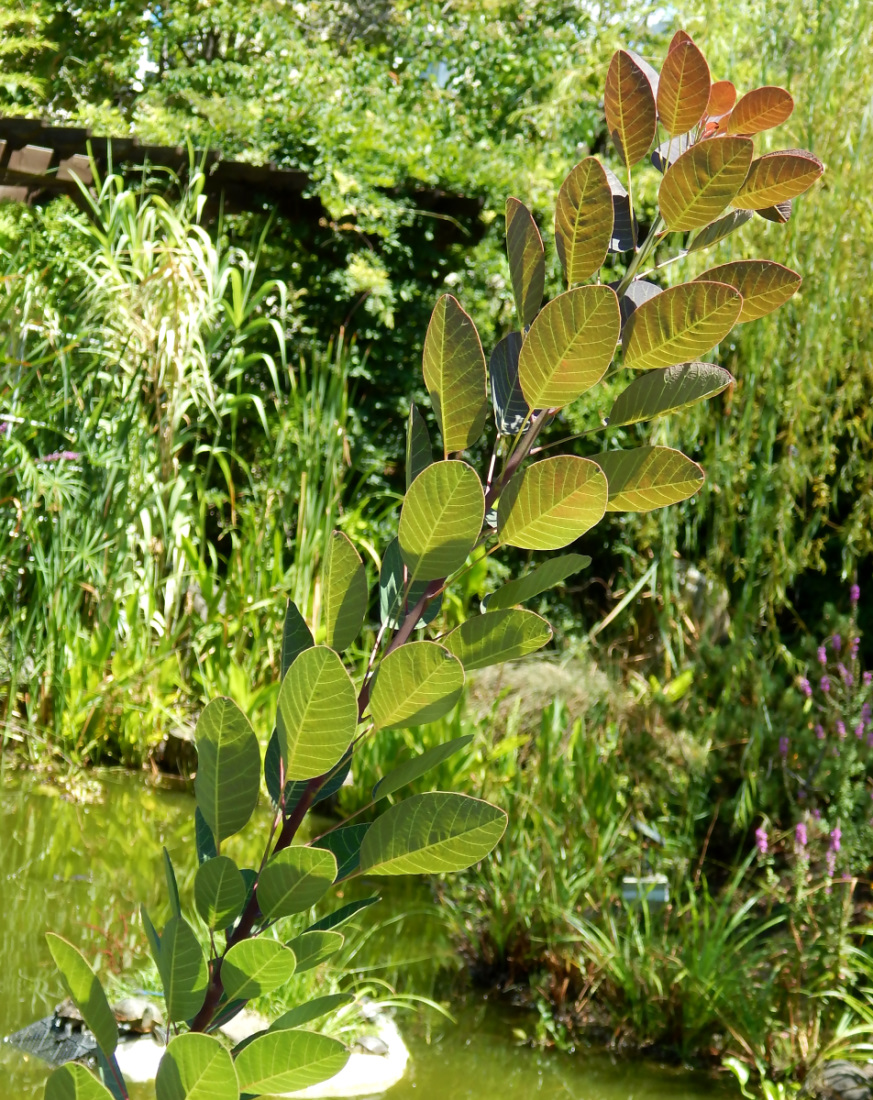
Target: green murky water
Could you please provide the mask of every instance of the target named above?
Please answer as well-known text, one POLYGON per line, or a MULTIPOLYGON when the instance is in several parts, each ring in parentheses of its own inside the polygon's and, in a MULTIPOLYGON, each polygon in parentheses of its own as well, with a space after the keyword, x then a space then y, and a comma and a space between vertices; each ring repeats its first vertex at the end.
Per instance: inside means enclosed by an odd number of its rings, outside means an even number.
MULTIPOLYGON (((150 786, 138 778, 110 775, 89 783, 74 799, 28 780, 6 780, 0 799, 0 1037, 50 1013, 63 994, 43 937, 46 930, 56 931, 81 946, 92 959, 101 955, 105 971, 123 973, 146 958, 137 912, 143 900, 158 917, 163 917, 161 849, 166 846, 180 869, 188 865, 192 844, 193 799, 187 792, 150 786)), ((513 1039, 512 1027, 520 1021, 483 999, 469 999, 456 1009, 454 1025, 430 1012, 417 1016, 405 1013, 398 1019, 413 1056, 407 1078, 384 1095, 384 1100, 525 1100, 536 1096, 574 1100, 703 1100, 737 1095, 708 1079, 661 1067, 617 1061, 599 1053, 559 1054, 532 1050, 513 1039)), ((437 922, 418 918, 413 928, 387 924, 382 936, 372 940, 356 961, 370 974, 375 960, 399 951, 396 961, 444 961, 448 946, 437 922)), ((7 1100, 40 1096, 47 1069, 43 1064, 0 1044, 0 1097, 7 1100)), ((417 885, 398 883, 398 892, 382 903, 407 912, 422 901, 417 885)), ((240 861, 251 860, 255 854, 240 847, 230 853, 240 861)), ((137 1100, 154 1096, 151 1089, 139 1090, 137 1100)), ((182 894, 191 883, 181 874, 182 894)))

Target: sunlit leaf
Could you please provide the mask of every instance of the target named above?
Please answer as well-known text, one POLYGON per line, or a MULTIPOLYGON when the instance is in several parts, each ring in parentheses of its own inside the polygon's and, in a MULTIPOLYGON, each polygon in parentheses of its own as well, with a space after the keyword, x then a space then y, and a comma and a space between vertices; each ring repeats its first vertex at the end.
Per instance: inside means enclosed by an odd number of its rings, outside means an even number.
POLYGON ((167 1018, 170 1022, 186 1020, 196 1015, 204 1002, 209 980, 206 959, 202 948, 192 928, 181 917, 172 917, 165 926, 161 940, 159 967, 164 993, 167 1018))
POLYGON ((522 347, 519 359, 519 378, 525 399, 531 408, 560 408, 572 402, 600 380, 611 362, 620 333, 620 314, 615 292, 609 287, 598 285, 578 288, 565 292, 546 305, 534 321, 522 347))
POLYGON ((345 1066, 349 1056, 344 1046, 336 1040, 322 1035, 294 1029, 270 1032, 256 1039, 239 1052, 235 1064, 241 1092, 255 1096, 276 1094, 301 1090, 333 1077, 345 1066))
POLYGON ((586 459, 570 456, 558 456, 533 463, 514 476, 502 494, 498 506, 498 529, 501 542, 526 549, 550 550, 563 548, 599 522, 605 511, 607 500, 607 482, 598 466, 586 459))
POLYGON ((151 919, 145 906, 143 904, 140 908, 140 912, 143 925, 149 945, 150 952, 155 963, 159 967, 160 963, 161 939, 151 919))
POLYGON ((506 219, 506 244, 516 309, 521 327, 525 328, 530 325, 539 310, 544 293, 545 265, 543 242, 534 218, 526 206, 518 199, 510 196, 506 201, 505 213, 506 219))
POLYGON ((195 735, 198 763, 195 781, 195 793, 197 804, 212 834, 219 842, 244 828, 257 805, 260 783, 260 750, 257 738, 244 714, 231 699, 221 697, 211 701, 202 712, 196 726, 195 735))
POLYGON ((428 581, 445 578, 463 565, 478 540, 484 518, 484 495, 480 481, 473 468, 462 461, 435 462, 420 474, 407 492, 401 514, 398 535, 401 552, 412 580, 428 581))
POLYGON ((692 43, 693 40, 689 34, 681 28, 674 33, 668 46, 668 55, 673 50, 686 43, 692 43))
MULTIPOLYGON (((378 895, 351 902, 324 916, 310 926, 308 931, 331 930, 345 923, 362 910, 377 903, 382 899, 378 895)), ((340 828, 337 832, 343 831, 340 828)), ((323 842, 324 837, 319 843, 323 842)))
POLYGON ((552 630, 548 622, 537 614, 528 610, 511 608, 491 611, 478 616, 472 616, 441 639, 443 645, 461 661, 467 672, 523 657, 540 649, 551 640, 552 630))
POLYGON ((673 136, 685 134, 697 125, 704 115, 710 98, 711 79, 708 63, 699 48, 690 39, 672 46, 662 66, 657 95, 657 107, 659 118, 667 133, 673 136))
POLYGON ((337 871, 337 862, 329 851, 297 845, 293 845, 278 852, 270 859, 259 876, 257 891, 258 904, 265 915, 270 918, 285 917, 308 910, 322 899, 334 881, 337 871))
POLYGON ((737 210, 732 210, 701 230, 693 237, 688 247, 688 252, 691 253, 713 245, 726 237, 747 222, 753 215, 753 211, 737 210))
POLYGON ((464 671, 459 661, 442 646, 430 641, 419 641, 403 645, 386 656, 380 664, 371 695, 370 712, 377 728, 400 728, 427 724, 447 713, 459 700, 464 684, 464 671))
POLYGON ((498 342, 491 355, 489 362, 489 371, 494 412, 498 433, 513 436, 517 434, 529 412, 518 378, 518 362, 522 344, 522 335, 514 330, 498 342))
POLYGON ((795 198, 810 188, 823 175, 824 167, 821 161, 811 153, 801 150, 790 150, 766 154, 753 162, 740 192, 732 202, 736 207, 742 209, 761 210, 795 198))
POLYGON ((425 774, 471 743, 473 739, 472 735, 466 735, 435 746, 412 758, 401 763, 379 781, 372 790, 372 797, 374 801, 388 796, 425 774))
POLYGON ((406 488, 408 489, 414 479, 424 469, 433 462, 433 453, 429 433, 425 422, 415 405, 411 403, 407 426, 406 463, 406 488))
POLYGON ((296 973, 299 974, 315 968, 342 948, 344 941, 344 936, 340 933, 332 931, 307 931, 292 939, 287 946, 293 951, 297 961, 296 973))
POLYGON ((503 835, 507 818, 503 811, 485 802, 459 794, 437 792, 415 795, 392 806, 374 822, 365 838, 361 854, 361 870, 366 873, 380 875, 431 874, 461 871, 482 859, 493 849, 503 835))
POLYGON ((568 286, 583 282, 595 273, 604 263, 613 234, 614 213, 611 189, 605 171, 596 158, 589 156, 573 168, 562 184, 557 199, 555 219, 555 244, 568 286))
POLYGON ((45 1083, 44 1100, 112 1100, 112 1093, 84 1066, 73 1063, 69 1063, 54 1070, 45 1083))
POLYGON ((626 327, 624 365, 638 369, 652 369, 691 361, 709 351, 729 333, 739 316, 743 300, 734 288, 721 283, 695 281, 670 288, 638 307, 626 327))
POLYGON ((616 512, 644 512, 675 503, 688 498, 698 491, 705 479, 701 467, 676 450, 666 447, 646 446, 629 450, 610 451, 593 456, 593 460, 601 467, 609 484, 609 502, 606 510, 616 512))
MULTIPOLYGON (((380 617, 382 622, 389 629, 398 629, 410 611, 416 606, 428 587, 428 581, 417 581, 410 585, 407 592, 404 577, 404 564, 398 541, 395 537, 388 545, 383 556, 380 574, 380 617)), ((417 628, 425 626, 433 620, 440 611, 442 603, 442 594, 429 603, 417 624, 417 628)))
POLYGON ((225 929, 239 916, 245 903, 246 889, 242 875, 233 860, 225 856, 218 856, 202 864, 198 869, 194 883, 195 905, 200 916, 211 929, 225 929))
POLYGON ((478 333, 472 320, 452 295, 443 295, 436 304, 426 333, 423 357, 423 375, 433 408, 441 429, 445 454, 467 449, 479 438, 484 427, 487 413, 486 364, 478 333))
POLYGON ((738 323, 742 323, 760 318, 774 311, 791 298, 799 289, 802 279, 798 273, 778 263, 762 260, 744 260, 720 265, 703 273, 698 279, 723 283, 732 286, 742 294, 743 301, 738 323))
MULTIPOLYGON (((339 881, 355 873, 359 864, 361 844, 369 826, 366 822, 345 825, 331 830, 312 843, 315 847, 324 849, 334 857, 336 866, 335 881, 339 881)), ((327 930, 322 923, 311 927, 310 931, 327 930)))
POLYGON ((621 157, 630 168, 647 154, 655 137, 657 122, 655 98, 650 82, 643 70, 625 50, 619 50, 613 55, 607 75, 604 93, 604 105, 608 131, 621 157))
POLYGON ((294 952, 276 940, 263 938, 243 940, 231 947, 224 958, 221 967, 221 977, 225 992, 229 999, 247 1000, 270 993, 286 983, 295 972, 296 960, 294 952))
POLYGON ((355 998, 353 994, 347 993, 335 993, 320 996, 287 1011, 275 1020, 270 1026, 269 1031, 278 1031, 301 1027, 334 1011, 341 1007, 354 1002, 355 998))
POLYGON ((159 1065, 155 1082, 156 1100, 239 1100, 239 1087, 236 1072, 229 1052, 216 1037, 189 1031, 172 1039, 159 1065))
POLYGON ((345 650, 355 641, 361 629, 366 614, 368 595, 365 567, 359 554, 347 536, 340 532, 333 532, 328 549, 322 575, 323 581, 326 636, 326 645, 339 652, 345 650))
POLYGON ((165 875, 165 879, 167 884, 171 915, 176 916, 181 916, 181 905, 178 887, 175 872, 170 855, 165 846, 163 849, 163 860, 165 875))
POLYGON ((315 644, 310 630, 295 604, 289 600, 287 604, 283 627, 281 667, 281 675, 283 679, 291 665, 298 655, 315 644))
POLYGON ((326 646, 316 646, 301 653, 288 671, 279 693, 279 740, 288 778, 295 780, 310 779, 328 772, 342 757, 354 737, 357 721, 357 697, 354 686, 338 655, 326 646))
POLYGON ((526 601, 559 584, 592 563, 588 555, 568 554, 552 558, 543 563, 527 575, 507 583, 486 598, 485 605, 489 611, 512 607, 526 601))
POLYGON ((748 138, 714 138, 700 143, 687 150, 665 173, 659 188, 659 208, 669 230, 690 230, 704 227, 718 217, 735 198, 743 186, 752 160, 753 144, 748 138))
POLYGON ((736 102, 737 94, 734 84, 728 80, 721 80, 712 83, 706 113, 709 118, 719 118, 732 110, 736 102))
POLYGON ((750 135, 776 127, 787 120, 792 114, 794 107, 793 98, 786 89, 774 86, 765 86, 753 90, 742 96, 733 108, 727 123, 727 133, 750 135))
POLYGON ((659 370, 650 370, 639 376, 616 398, 609 416, 609 427, 623 426, 649 420, 686 408, 723 392, 733 381, 731 374, 723 368, 711 363, 690 362, 659 370))
POLYGON ((82 954, 76 947, 56 934, 49 932, 45 938, 55 963, 62 976, 66 989, 78 1008, 86 1025, 93 1034, 100 1048, 108 1058, 117 1047, 118 1035, 117 1024, 101 984, 82 954))

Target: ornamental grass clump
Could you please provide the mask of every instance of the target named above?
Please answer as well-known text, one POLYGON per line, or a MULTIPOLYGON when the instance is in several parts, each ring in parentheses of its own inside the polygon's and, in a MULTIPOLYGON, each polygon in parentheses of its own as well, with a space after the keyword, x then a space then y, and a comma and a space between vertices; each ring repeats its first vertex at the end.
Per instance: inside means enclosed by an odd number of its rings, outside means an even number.
MULTIPOLYGON (((408 420, 405 493, 396 537, 383 551, 378 586, 380 628, 369 658, 353 669, 347 656, 366 623, 372 592, 363 559, 346 534, 334 533, 321 573, 320 622, 307 622, 294 603, 288 606, 282 642, 282 678, 274 729, 264 755, 246 716, 230 698, 213 699, 202 712, 197 729, 195 906, 183 909, 172 864, 165 860, 171 917, 160 932, 143 910, 143 924, 163 985, 169 1042, 155 1082, 158 1100, 235 1100, 306 1088, 337 1073, 349 1055, 339 1041, 299 1027, 329 1010, 317 1001, 298 1008, 231 1050, 215 1033, 251 1000, 284 986, 292 975, 332 957, 343 944, 342 923, 380 899, 351 900, 314 921, 311 912, 351 879, 461 871, 485 858, 503 836, 507 814, 484 801, 455 792, 428 792, 396 799, 402 788, 465 746, 466 737, 428 749, 380 779, 366 808, 371 819, 341 823, 305 844, 298 837, 306 814, 344 783, 363 740, 435 721, 456 706, 469 673, 540 650, 552 639, 550 623, 520 605, 586 567, 591 559, 574 551, 547 558, 491 595, 482 611, 441 634, 438 617, 443 596, 479 556, 510 547, 546 553, 570 548, 610 512, 647 511, 687 499, 704 483, 703 469, 675 448, 645 445, 621 451, 608 444, 587 458, 568 451, 530 461, 536 439, 567 407, 612 372, 631 378, 612 406, 608 428, 644 423, 712 397, 732 384, 729 372, 704 359, 734 328, 774 310, 796 292, 801 276, 765 259, 714 267, 693 281, 664 289, 638 273, 664 243, 685 255, 713 245, 757 213, 777 223, 790 217, 790 205, 824 170, 812 153, 790 150, 754 157, 754 135, 787 120, 794 104, 782 88, 759 88, 739 97, 729 81, 713 81, 701 50, 682 31, 674 37, 660 75, 632 52, 617 51, 605 80, 605 120, 623 166, 623 180, 588 156, 568 174, 557 199, 555 243, 568 289, 544 306, 545 252, 538 225, 524 203, 510 197, 506 209, 507 248, 518 323, 486 359, 474 322, 451 294, 438 299, 426 334, 422 369, 441 443, 436 458, 425 417, 413 407, 408 420), (259 801, 262 779, 271 800, 271 822, 259 867, 239 868, 224 843, 247 826, 259 801), (658 214, 646 233, 634 214, 633 172, 654 147, 653 163, 661 174, 658 214), (490 404, 494 420, 490 461, 481 476, 464 457, 485 433, 490 404)), ((101 1081, 77 1065, 52 1073, 46 1088, 47 1099, 128 1097, 115 1057, 117 1031, 102 988, 77 949, 50 935, 52 953, 99 1046, 101 1081)))

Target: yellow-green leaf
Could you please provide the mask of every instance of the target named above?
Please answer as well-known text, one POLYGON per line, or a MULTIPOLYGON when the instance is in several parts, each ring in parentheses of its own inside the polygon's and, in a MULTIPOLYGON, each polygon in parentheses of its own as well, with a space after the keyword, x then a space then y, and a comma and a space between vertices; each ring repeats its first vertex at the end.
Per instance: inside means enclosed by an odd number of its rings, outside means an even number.
POLYGON ((284 849, 274 855, 265 866, 259 877, 257 889, 258 904, 265 915, 271 918, 285 917, 308 910, 322 899, 334 881, 337 873, 337 864, 334 855, 325 849, 295 845, 284 849))
POLYGON ((717 218, 736 197, 744 184, 752 161, 753 143, 747 138, 719 137, 704 141, 690 148, 669 167, 661 182, 659 190, 659 206, 666 225, 670 230, 681 231, 702 228, 717 218))
POLYGON ((742 297, 734 288, 722 283, 695 281, 670 288, 639 306, 631 317, 625 330, 625 366, 640 369, 660 368, 691 361, 713 348, 728 334, 739 317, 742 306, 742 297))
POLYGON ((355 641, 361 629, 366 614, 368 595, 365 567, 359 554, 347 536, 340 532, 333 532, 326 557, 323 573, 324 602, 327 645, 338 652, 345 650, 355 641))
POLYGON ((346 1065, 349 1055, 343 1044, 329 1037, 301 1030, 292 1029, 270 1032, 255 1039, 238 1053, 235 1064, 241 1093, 256 1096, 273 1095, 301 1090, 333 1077, 346 1065))
POLYGON ((172 1038, 159 1066, 155 1082, 156 1100, 239 1100, 238 1080, 230 1053, 215 1036, 189 1032, 172 1038))
POLYGON ((613 55, 607 75, 604 93, 604 107, 609 134, 626 165, 631 167, 647 155, 655 136, 657 125, 656 105, 651 83, 642 69, 626 51, 620 49, 613 55))
POLYGON ((600 466, 606 476, 609 486, 609 500, 606 510, 616 512, 645 512, 687 499, 699 490, 705 480, 702 468, 675 449, 665 447, 647 446, 628 450, 610 451, 593 456, 593 460, 600 466))
POLYGON ((473 740, 473 735, 466 735, 447 742, 439 744, 412 758, 402 762, 378 782, 373 789, 372 796, 374 801, 384 798, 412 782, 440 764, 462 749, 467 747, 473 740))
POLYGON ((344 935, 335 931, 307 931, 290 940, 287 945, 289 949, 293 951, 297 962, 295 973, 299 974, 315 968, 342 948, 344 941, 344 935))
POLYGON ((116 1020, 109 1006, 103 987, 80 951, 65 939, 53 933, 47 933, 45 938, 69 994, 79 1009, 85 1023, 93 1034, 100 1048, 108 1059, 117 1047, 118 1035, 116 1020))
POLYGON ((463 565, 479 538, 484 518, 484 493, 478 477, 472 467, 461 461, 449 460, 434 463, 422 472, 407 492, 401 513, 398 536, 401 553, 412 581, 427 581, 445 578, 463 565))
POLYGON ((189 1019, 197 1014, 205 999, 209 978, 206 960, 202 947, 190 925, 182 917, 172 917, 164 928, 159 959, 159 969, 163 987, 168 1021, 175 1022, 189 1019))
POLYGON ((710 96, 711 80, 709 67, 701 51, 690 39, 679 43, 669 51, 661 70, 657 96, 658 115, 667 133, 672 136, 682 135, 694 128, 705 114, 710 96))
POLYGON ((465 450, 477 441, 483 430, 487 416, 486 364, 479 336, 472 320, 452 295, 443 295, 436 304, 426 333, 423 356, 423 375, 433 408, 441 429, 445 454, 465 450))
POLYGON ((218 842, 240 831, 248 822, 257 804, 260 785, 260 748, 256 737, 245 715, 230 698, 221 697, 211 701, 202 712, 194 729, 198 763, 194 786, 197 804, 207 825, 218 842))
POLYGON ((270 993, 286 983, 295 972, 296 960, 294 953, 282 944, 272 939, 263 938, 243 940, 231 947, 222 961, 221 977, 226 995, 231 1000, 239 999, 247 1000, 270 993))
POLYGON ((530 573, 520 578, 508 582, 487 597, 484 602, 489 611, 512 607, 544 592, 591 564, 591 559, 588 555, 569 554, 546 560, 530 573))
POLYGON ((786 89, 775 86, 765 86, 753 90, 742 96, 733 108, 727 123, 727 133, 750 135, 773 128, 786 121, 792 114, 794 107, 793 98, 786 89))
POLYGON ((720 265, 703 273, 698 279, 722 283, 732 286, 741 293, 743 301, 738 323, 742 323, 760 318, 774 311, 791 298, 799 289, 802 279, 798 273, 778 263, 762 260, 744 260, 720 265))
POLYGON ((447 713, 457 702, 462 692, 465 680, 464 670, 460 662, 443 646, 430 641, 419 641, 405 644, 386 656, 381 663, 374 684, 370 704, 370 713, 377 728, 402 728, 427 724, 447 713))
POLYGON ((441 643, 461 661, 467 672, 523 657, 540 649, 551 640, 552 631, 548 622, 540 616, 528 610, 511 608, 491 611, 468 619, 446 635, 441 643))
POLYGON ((645 421, 687 408, 722 392, 734 381, 731 374, 723 368, 714 364, 702 362, 690 362, 659 370, 650 370, 639 376, 616 398, 609 416, 609 427, 623 426, 645 421))
POLYGON ((223 929, 228 927, 239 915, 245 903, 247 892, 243 877, 233 860, 225 856, 218 856, 204 862, 197 870, 194 883, 195 906, 202 919, 212 929, 223 929))
POLYGON ((498 532, 502 543, 526 549, 549 550, 562 548, 581 536, 601 519, 606 509, 608 491, 606 479, 596 463, 574 456, 558 456, 536 462, 516 474, 503 492, 498 504, 498 532))
POLYGON ((540 233, 532 214, 521 201, 510 196, 506 201, 505 213, 506 225, 506 243, 514 298, 521 328, 529 326, 539 310, 544 293, 545 267, 544 249, 540 233))
POLYGON ((338 655, 328 647, 316 646, 301 653, 291 666, 281 686, 278 707, 279 720, 277 725, 281 756, 285 763, 286 780, 304 780, 319 776, 330 770, 342 757, 352 740, 357 724, 357 697, 354 686, 338 655))
POLYGON ((532 408, 560 408, 572 402, 601 379, 609 366, 620 334, 621 321, 617 297, 610 287, 598 285, 578 288, 565 292, 546 305, 535 320, 522 346, 519 359, 519 379, 526 402, 532 408))
POLYGON ((557 199, 555 219, 555 244, 568 286, 583 282, 595 273, 604 263, 612 237, 614 216, 612 192, 604 169, 595 157, 587 157, 573 168, 562 184, 557 199))
POLYGON ((53 1072, 46 1081, 43 1100, 112 1100, 112 1093, 84 1066, 69 1062, 53 1072))
POLYGON ((766 154, 753 162, 741 190, 733 201, 733 205, 741 209, 762 210, 793 199, 808 190, 823 173, 824 167, 821 161, 811 153, 803 150, 790 150, 766 154))

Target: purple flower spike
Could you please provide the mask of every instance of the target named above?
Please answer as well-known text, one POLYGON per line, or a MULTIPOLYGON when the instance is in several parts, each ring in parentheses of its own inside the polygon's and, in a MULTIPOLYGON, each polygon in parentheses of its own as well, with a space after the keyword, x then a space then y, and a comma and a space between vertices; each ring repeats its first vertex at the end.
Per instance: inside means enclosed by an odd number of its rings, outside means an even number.
POLYGON ((801 678, 799 685, 802 692, 805 697, 810 698, 812 695, 812 688, 808 679, 804 678, 801 678))
POLYGON ((815 727, 816 736, 818 740, 825 740, 825 732, 823 727, 821 724, 817 724, 815 727))
POLYGON ((867 734, 867 746, 873 748, 873 729, 867 734))
POLYGON ((833 648, 835 652, 840 652, 842 645, 842 640, 840 634, 834 634, 831 639, 833 648))
POLYGON ((850 592, 850 599, 853 604, 857 604, 860 598, 860 590, 859 585, 856 583, 851 585, 850 592))
POLYGON ((870 686, 873 681, 873 672, 869 671, 865 671, 863 674, 862 679, 864 686, 870 686))
POLYGON ((805 848, 807 844, 807 830, 804 822, 798 822, 795 831, 795 840, 798 848, 805 848))
POLYGON ((863 736, 864 732, 864 727, 863 723, 859 723, 854 730, 856 738, 860 740, 863 736))
POLYGON ((862 707, 861 714, 861 719, 865 722, 869 721, 873 712, 871 709, 871 703, 866 701, 862 707))
POLYGON ((860 638, 856 636, 851 641, 850 651, 850 655, 853 660, 857 658, 859 649, 860 642, 860 638))
POLYGON ((822 676, 820 682, 820 687, 822 692, 826 694, 830 692, 831 686, 830 679, 826 676, 822 676))
POLYGON ((827 661, 827 654, 826 649, 824 645, 818 647, 817 652, 817 656, 818 660, 822 665, 826 665, 827 661))
POLYGON ((787 756, 789 747, 789 739, 786 735, 779 739, 779 751, 784 760, 787 756))
MULTIPOLYGON (((817 808, 813 810, 813 817, 817 820, 821 820, 821 810, 817 808)), ((871 798, 873 798, 873 791, 871 791, 871 798)))
POLYGON ((831 847, 834 853, 841 851, 841 838, 842 834, 841 829, 837 826, 832 831, 830 835, 831 839, 831 847))
POLYGON ((846 729, 845 724, 842 720, 838 720, 836 724, 836 730, 838 735, 841 740, 845 739, 846 735, 846 729))
POLYGON ((767 833, 763 826, 759 826, 755 832, 755 842, 761 856, 766 855, 768 850, 768 838, 767 833))

